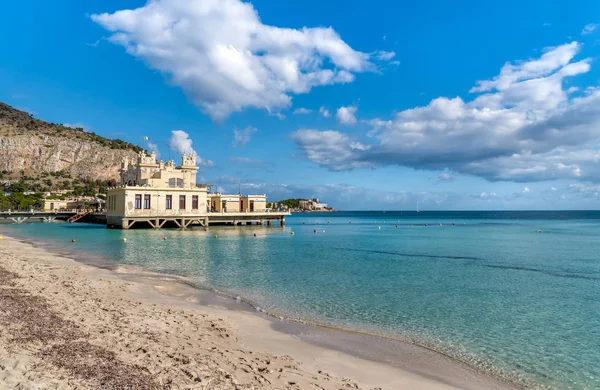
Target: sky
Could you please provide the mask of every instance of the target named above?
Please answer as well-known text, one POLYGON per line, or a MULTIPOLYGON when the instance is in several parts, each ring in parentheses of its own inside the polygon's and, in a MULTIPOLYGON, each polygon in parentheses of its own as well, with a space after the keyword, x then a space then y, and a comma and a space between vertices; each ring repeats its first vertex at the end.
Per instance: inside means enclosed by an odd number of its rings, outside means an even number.
POLYGON ((53 2, 34 0, 3 4, 0 25, 0 100, 44 120, 76 127, 111 138, 119 138, 157 151, 161 158, 178 160, 183 152, 197 153, 199 165, 199 180, 229 192, 266 194, 270 200, 298 197, 316 197, 340 210, 411 210, 419 203, 420 210, 562 209, 599 209, 600 203, 600 2, 593 0, 570 1, 508 0, 500 2, 423 0, 419 2, 386 0, 275 1, 203 0, 61 0, 53 2))

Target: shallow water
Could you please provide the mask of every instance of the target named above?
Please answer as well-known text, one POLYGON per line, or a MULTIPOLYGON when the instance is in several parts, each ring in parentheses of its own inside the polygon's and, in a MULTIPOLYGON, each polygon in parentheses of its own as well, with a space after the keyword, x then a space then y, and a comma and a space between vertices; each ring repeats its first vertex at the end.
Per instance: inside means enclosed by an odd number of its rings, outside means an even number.
POLYGON ((108 230, 99 225, 34 223, 1 226, 7 233, 28 238, 73 256, 94 257, 113 262, 140 265, 151 270, 190 277, 197 285, 244 296, 267 311, 295 318, 408 339, 433 348, 497 374, 563 389, 600 388, 600 212, 368 212, 354 213, 298 214, 288 218, 285 229, 252 226, 204 230, 108 230))

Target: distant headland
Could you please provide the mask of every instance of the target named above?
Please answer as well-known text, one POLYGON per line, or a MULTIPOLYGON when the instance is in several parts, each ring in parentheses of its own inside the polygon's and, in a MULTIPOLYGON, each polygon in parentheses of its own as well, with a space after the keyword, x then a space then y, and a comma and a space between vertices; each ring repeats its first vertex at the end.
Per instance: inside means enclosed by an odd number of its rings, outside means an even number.
POLYGON ((297 212, 335 212, 338 211, 329 206, 325 203, 321 203, 318 198, 307 199, 301 198, 290 198, 292 199, 287 199, 276 202, 267 202, 267 208, 275 210, 297 212))

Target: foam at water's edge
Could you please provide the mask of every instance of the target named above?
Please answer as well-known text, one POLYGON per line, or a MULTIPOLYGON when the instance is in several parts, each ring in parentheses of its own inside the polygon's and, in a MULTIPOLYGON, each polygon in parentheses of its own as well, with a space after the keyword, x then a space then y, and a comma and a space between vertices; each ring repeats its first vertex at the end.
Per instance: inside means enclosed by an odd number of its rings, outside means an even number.
MULTIPOLYGON (((516 374, 494 366, 463 351, 446 347, 440 342, 425 339, 416 335, 408 335, 394 334, 383 332, 370 331, 357 327, 341 326, 337 324, 305 320, 288 316, 284 313, 272 311, 267 311, 261 308, 260 304, 241 296, 237 299, 235 298, 239 295, 203 285, 183 276, 179 275, 149 271, 138 265, 134 266, 115 262, 100 256, 94 257, 83 251, 69 251, 64 248, 57 249, 57 246, 47 242, 34 240, 30 238, 12 234, 12 237, 20 241, 49 251, 55 254, 89 265, 110 270, 123 275, 117 268, 122 267, 137 271, 135 275, 142 278, 159 277, 161 280, 184 284, 193 288, 225 297, 233 301, 240 301, 252 308, 257 312, 265 315, 274 320, 282 320, 351 334, 364 335, 390 339, 424 348, 444 356, 465 365, 478 372, 500 381, 520 388, 543 389, 550 389, 550 387, 541 385, 516 374)), ((235 309, 234 304, 226 308, 235 309)))

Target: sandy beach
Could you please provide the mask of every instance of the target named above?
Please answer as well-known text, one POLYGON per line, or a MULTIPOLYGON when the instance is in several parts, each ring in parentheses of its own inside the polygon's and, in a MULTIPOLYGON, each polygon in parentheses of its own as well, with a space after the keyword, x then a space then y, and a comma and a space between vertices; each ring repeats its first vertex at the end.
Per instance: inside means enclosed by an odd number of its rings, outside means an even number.
POLYGON ((444 356, 420 347, 382 338, 320 328, 271 318, 229 298, 198 290, 171 278, 128 267, 103 268, 81 263, 12 238, 5 237, 0 242, 0 333, 0 387, 15 389, 125 388, 130 389, 454 389, 503 389, 508 387, 444 356))

